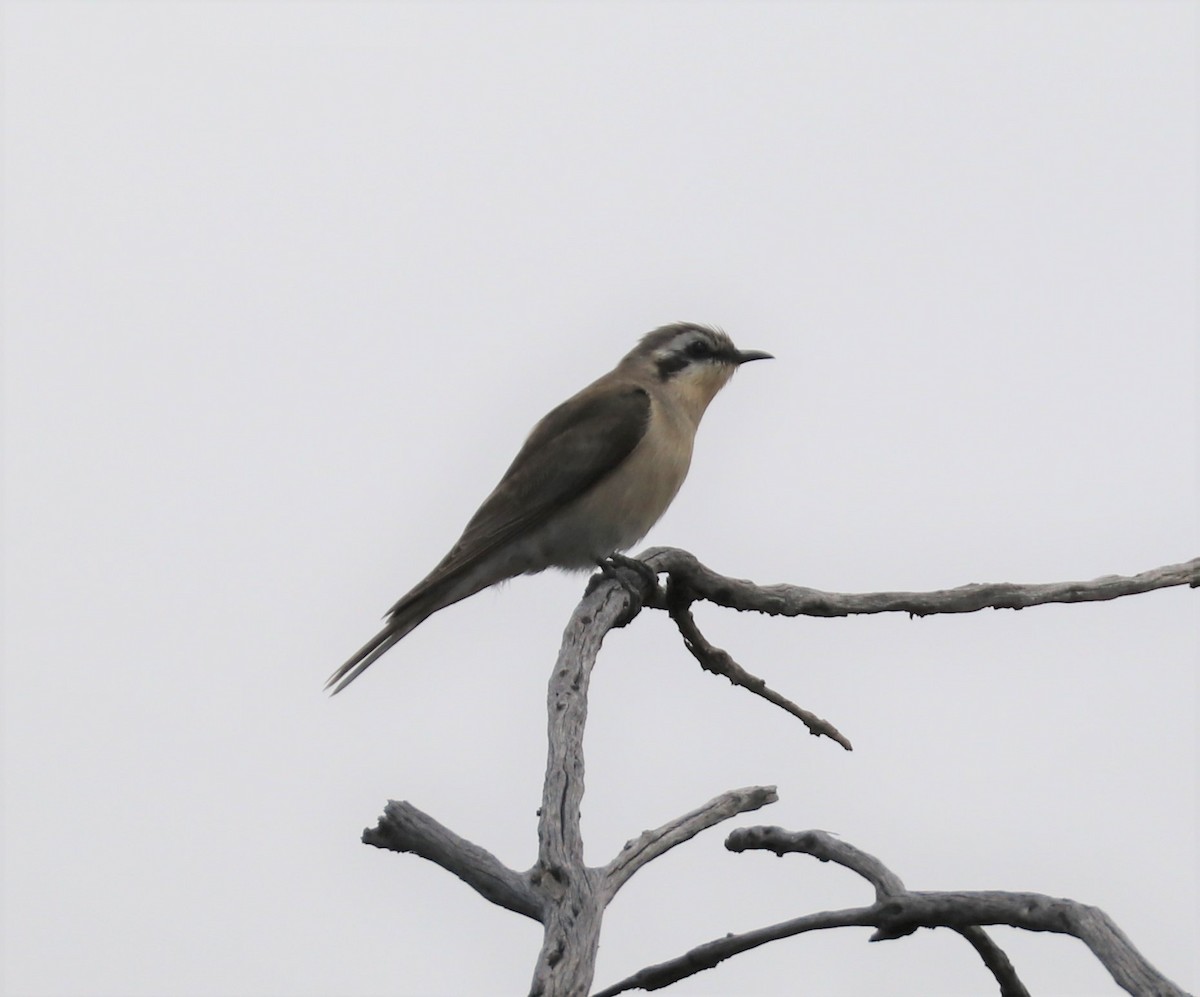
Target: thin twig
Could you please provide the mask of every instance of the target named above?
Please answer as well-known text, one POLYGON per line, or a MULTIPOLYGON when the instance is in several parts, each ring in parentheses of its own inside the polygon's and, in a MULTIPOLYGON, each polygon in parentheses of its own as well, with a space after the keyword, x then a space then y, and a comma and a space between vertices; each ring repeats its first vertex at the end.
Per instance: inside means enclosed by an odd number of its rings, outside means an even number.
POLYGON ((690 839, 702 831, 738 814, 755 810, 778 800, 775 786, 751 787, 726 792, 693 811, 627 842, 623 849, 602 871, 602 883, 606 896, 605 905, 637 870, 674 847, 690 839))
POLYGON ((872 914, 874 906, 807 915, 775 925, 735 935, 731 934, 697 946, 680 956, 662 963, 647 967, 609 987, 595 993, 591 997, 614 997, 618 994, 637 989, 649 991, 657 990, 716 966, 727 959, 772 941, 810 931, 837 927, 873 925, 872 914))
POLYGON ((1030 993, 1021 981, 1011 961, 1006 954, 987 933, 981 926, 969 926, 954 929, 973 946, 986 966, 1000 985, 1001 997, 1031 997, 1030 993))
POLYGON ((829 722, 792 702, 766 685, 765 681, 745 670, 726 651, 711 644, 700 631, 690 610, 688 597, 680 593, 686 591, 684 583, 677 582, 672 575, 666 601, 669 613, 679 629, 687 648, 706 671, 725 676, 732 684, 740 686, 778 706, 800 719, 814 736, 827 736, 849 751, 853 749, 850 741, 829 722))

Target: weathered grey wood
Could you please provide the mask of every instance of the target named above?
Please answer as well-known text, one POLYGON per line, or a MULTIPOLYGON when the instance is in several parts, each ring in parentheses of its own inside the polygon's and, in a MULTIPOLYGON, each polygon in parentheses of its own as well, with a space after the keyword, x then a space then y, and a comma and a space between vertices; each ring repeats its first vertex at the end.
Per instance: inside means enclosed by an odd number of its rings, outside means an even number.
POLYGON ((1070 899, 1049 897, 1041 894, 990 891, 986 892, 913 892, 877 905, 874 941, 901 937, 920 927, 946 927, 959 928, 970 925, 1007 925, 1028 930, 1069 934, 1084 942, 1122 988, 1139 997, 1189 997, 1186 993, 1152 966, 1103 910, 1070 899))
POLYGON ((595 585, 580 603, 567 626, 548 691, 548 753, 542 805, 539 815, 539 855, 535 866, 525 874, 509 869, 488 851, 460 837, 408 802, 390 801, 376 827, 364 830, 363 841, 376 847, 417 854, 449 870, 490 901, 544 923, 544 939, 529 992, 538 997, 585 997, 590 988, 604 909, 621 886, 642 866, 711 825, 777 800, 773 787, 751 787, 726 793, 703 806, 633 840, 606 866, 594 869, 584 864, 579 812, 584 789, 584 757, 582 748, 590 676, 605 635, 615 626, 628 622, 641 606, 626 587, 612 580, 595 585))
POLYGON ((1200 586, 1200 558, 1128 576, 1109 575, 1089 581, 1039 584, 990 583, 965 585, 954 589, 919 592, 836 593, 786 584, 761 586, 746 580, 729 578, 713 572, 688 551, 661 547, 644 551, 638 558, 686 583, 694 597, 737 610, 762 612, 770 615, 831 617, 904 611, 914 616, 974 612, 987 608, 1020 609, 1042 604, 1102 601, 1179 585, 1200 586))
MULTIPOLYGON (((754 849, 769 850, 778 855, 794 852, 803 852, 823 861, 833 862, 852 870, 868 881, 875 888, 877 901, 882 902, 890 897, 907 894, 907 890, 899 877, 874 856, 829 833, 815 830, 792 832, 776 827, 753 827, 733 831, 726 839, 726 848, 735 852, 754 849)), ((973 924, 955 929, 974 947, 1001 987, 1001 997, 1031 997, 1008 957, 981 927, 973 924)))
POLYGON ((851 751, 851 742, 832 723, 793 703, 735 661, 729 653, 711 644, 699 630, 689 608, 694 601, 703 600, 741 611, 759 611, 770 615, 831 617, 904 611, 912 615, 973 612, 986 608, 1020 608, 1047 603, 1106 600, 1172 586, 1200 584, 1200 559, 1155 569, 1133 576, 1106 576, 1093 581, 1026 585, 1003 583, 968 585, 953 589, 919 593, 833 593, 791 585, 762 586, 716 574, 687 551, 663 547, 646 550, 638 557, 656 572, 669 575, 666 589, 655 586, 643 592, 644 604, 670 613, 688 649, 706 671, 725 676, 729 681, 782 708, 802 721, 813 735, 829 737, 851 751))
POLYGON ((678 627, 686 648, 706 671, 725 676, 731 682, 780 707, 802 721, 814 736, 825 736, 835 741, 848 751, 853 749, 851 742, 830 722, 799 706, 766 685, 764 680, 750 673, 734 660, 728 652, 711 644, 699 629, 690 610, 690 595, 680 597, 680 593, 688 590, 687 581, 677 583, 673 578, 668 587, 666 602, 667 610, 678 627))
POLYGON ((542 806, 539 816, 539 856, 530 880, 543 899, 544 938, 530 989, 531 997, 586 997, 591 985, 604 909, 621 886, 645 864, 708 827, 743 812, 759 808, 777 799, 773 787, 751 787, 726 793, 703 806, 626 844, 621 853, 602 869, 584 865, 580 813, 585 774, 583 744, 590 676, 605 635, 616 625, 626 623, 640 608, 626 587, 612 580, 594 586, 577 608, 565 631, 548 691, 548 754, 542 806))
POLYGON ((868 881, 875 890, 877 901, 907 892, 902 880, 876 857, 827 832, 817 830, 791 831, 775 826, 759 826, 735 830, 726 837, 725 847, 735 853, 752 850, 766 850, 780 856, 790 853, 807 854, 823 862, 831 862, 849 869, 868 881))
POLYGON ((491 902, 539 921, 543 918, 544 900, 532 887, 529 874, 520 874, 503 865, 492 853, 457 835, 434 819, 406 801, 389 801, 376 827, 364 829, 361 840, 365 843, 380 848, 419 855, 457 876, 491 902))
POLYGON ((731 957, 767 943, 811 931, 848 926, 876 927, 871 942, 903 937, 920 928, 948 927, 963 932, 977 949, 1007 995, 1027 994, 1007 959, 994 943, 982 944, 982 926, 999 924, 1030 930, 1069 934, 1083 941, 1123 989, 1137 997, 1190 997, 1149 963, 1103 911, 1071 900, 1037 894, 996 891, 974 892, 911 892, 904 889, 902 881, 876 858, 823 831, 791 832, 772 827, 755 827, 733 831, 725 842, 730 850, 766 849, 778 853, 799 852, 842 865, 865 877, 876 888, 877 902, 871 906, 816 913, 705 943, 672 960, 646 968, 593 996, 612 997, 633 989, 656 990, 710 968, 731 957))
MULTIPOLYGON (((584 865, 579 813, 584 790, 583 738, 591 672, 606 633, 629 622, 644 606, 671 610, 690 649, 704 667, 719 672, 801 718, 812 731, 850 745, 830 724, 784 699, 703 638, 686 607, 699 598, 732 608, 781 615, 833 616, 898 611, 919 615, 1109 599, 1179 584, 1200 585, 1200 559, 1128 577, 1109 576, 1089 582, 1040 585, 970 585, 938 592, 843 594, 785 585, 761 586, 715 574, 686 551, 658 547, 642 555, 657 572, 671 575, 667 590, 646 572, 619 572, 591 586, 568 623, 548 689, 548 755, 542 807, 539 812, 537 864, 525 874, 507 868, 490 852, 460 837, 409 803, 391 801, 376 828, 364 830, 363 841, 378 847, 420 855, 449 870, 490 901, 542 922, 545 935, 529 992, 536 997, 585 997, 590 990, 604 909, 624 883, 645 864, 710 826, 775 801, 774 787, 755 787, 727 792, 695 810, 631 840, 610 863, 597 869, 584 865)), ((758 945, 801 932, 846 925, 875 926, 874 940, 899 937, 920 927, 951 926, 970 941, 998 980, 1004 997, 1029 997, 1004 954, 980 928, 985 923, 1073 934, 1085 941, 1118 983, 1132 993, 1178 997, 1184 993, 1149 965, 1114 924, 1098 909, 1035 894, 911 892, 878 860, 822 832, 787 832, 774 827, 733 832, 726 844, 733 849, 754 847, 804 852, 851 868, 874 884, 878 901, 870 907, 814 914, 703 945, 670 962, 648 968, 595 996, 606 997, 634 988, 657 989, 758 945)))
POLYGON ((604 868, 602 883, 606 904, 637 870, 674 847, 692 838, 701 831, 740 813, 748 812, 777 801, 778 797, 774 786, 766 787, 749 787, 725 793, 693 811, 627 842, 620 854, 604 868))
POLYGON ((565 630, 548 691, 548 755, 541 810, 539 816, 539 856, 533 872, 534 885, 547 900, 544 937, 530 991, 531 997, 584 997, 590 988, 605 900, 597 888, 599 873, 584 866, 579 811, 584 790, 583 737, 587 714, 587 696, 591 673, 605 635, 631 607, 631 595, 618 584, 612 582, 594 586, 577 608, 565 630))

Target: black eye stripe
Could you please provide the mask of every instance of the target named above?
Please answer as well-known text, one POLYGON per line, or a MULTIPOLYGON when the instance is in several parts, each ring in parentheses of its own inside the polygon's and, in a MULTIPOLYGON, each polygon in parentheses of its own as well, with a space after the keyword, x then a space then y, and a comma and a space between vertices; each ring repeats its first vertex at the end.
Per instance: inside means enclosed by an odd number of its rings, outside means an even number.
POLYGON ((690 365, 717 357, 717 352, 712 344, 706 339, 694 338, 677 346, 669 352, 660 354, 655 361, 660 380, 664 381, 690 365))
POLYGON ((691 359, 683 352, 679 351, 659 358, 656 362, 660 380, 664 381, 691 363, 691 359))

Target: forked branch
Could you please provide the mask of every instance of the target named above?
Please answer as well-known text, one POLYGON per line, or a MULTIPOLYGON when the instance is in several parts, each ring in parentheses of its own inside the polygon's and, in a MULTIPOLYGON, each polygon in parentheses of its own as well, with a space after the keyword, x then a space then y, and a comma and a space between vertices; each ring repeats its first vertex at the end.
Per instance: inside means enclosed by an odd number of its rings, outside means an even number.
MULTIPOLYGON (((702 600, 740 611, 755 611, 770 615, 831 617, 903 611, 913 616, 975 612, 987 608, 1020 609, 1042 604, 1102 601, 1179 585, 1200 586, 1200 558, 1128 576, 1109 575, 1086 582, 1035 584, 992 583, 966 585, 952 589, 923 592, 836 593, 785 584, 765 586, 716 574, 688 551, 660 546, 640 553, 638 559, 659 574, 668 574, 667 588, 645 586, 640 594, 640 604, 667 611, 675 622, 687 648, 705 670, 719 675, 791 713, 805 724, 812 735, 829 737, 847 750, 852 750, 850 741, 832 723, 799 706, 767 686, 764 680, 746 670, 727 652, 711 644, 700 631, 689 608, 693 602, 702 600)), ((641 605, 633 605, 634 616, 641 605)))
POLYGON ((674 959, 646 968, 593 996, 610 997, 635 989, 656 990, 710 968, 733 956, 769 942, 811 931, 848 926, 876 927, 871 942, 904 937, 919 928, 949 927, 964 935, 978 951, 1000 985, 1004 997, 1029 997, 1004 953, 984 933, 981 926, 1000 924, 1030 930, 1068 934, 1083 940, 1124 990, 1139 997, 1188 997, 1187 993, 1155 969, 1102 910, 1070 900, 1030 893, 990 892, 908 892, 899 878, 878 859, 822 831, 789 832, 777 827, 756 827, 733 831, 725 843, 731 852, 762 848, 779 854, 799 852, 842 865, 867 879, 877 891, 875 905, 811 914, 741 934, 727 936, 698 946, 674 959))
MULTIPOLYGON (((783 698, 707 641, 696 625, 689 607, 700 598, 730 608, 790 616, 832 616, 899 611, 922 615, 1108 599, 1180 584, 1200 585, 1200 559, 1128 577, 1110 576, 1090 582, 1041 585, 971 585, 939 592, 840 594, 786 585, 762 586, 717 575, 686 551, 659 547, 640 556, 653 570, 631 570, 615 562, 602 580, 590 586, 566 628, 548 692, 548 758, 538 829, 538 861, 527 873, 509 869, 487 850, 462 838, 410 804, 390 802, 377 827, 364 831, 363 842, 391 850, 418 854, 453 873, 491 902, 542 922, 546 930, 530 993, 536 997, 585 997, 590 987, 604 908, 639 868, 706 828, 776 800, 773 786, 729 791, 693 811, 633 839, 604 867, 585 866, 579 813, 584 790, 583 740, 590 676, 606 633, 631 621, 645 606, 669 611, 698 662, 801 718, 812 733, 827 736, 849 749, 850 744, 833 725, 783 698), (666 589, 656 583, 661 572, 670 575, 666 589)), ((602 993, 610 996, 632 988, 656 989, 710 967, 739 952, 791 934, 844 925, 874 925, 876 940, 899 937, 920 927, 951 926, 971 942, 1001 985, 1003 997, 1029 997, 1006 958, 979 926, 996 923, 1075 934, 1086 942, 1124 988, 1138 994, 1183 995, 1182 991, 1150 966, 1102 911, 1034 894, 912 893, 877 860, 819 831, 792 835, 779 829, 759 828, 732 833, 726 847, 802 851, 853 869, 876 886, 877 902, 869 907, 815 914, 703 945, 668 963, 646 969, 602 993)))

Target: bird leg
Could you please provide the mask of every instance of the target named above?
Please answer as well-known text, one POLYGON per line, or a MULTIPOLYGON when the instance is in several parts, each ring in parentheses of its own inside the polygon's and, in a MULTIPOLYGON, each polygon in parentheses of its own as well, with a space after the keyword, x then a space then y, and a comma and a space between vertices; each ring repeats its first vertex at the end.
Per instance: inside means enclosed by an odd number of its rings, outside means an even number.
POLYGON ((605 575, 620 579, 621 575, 615 570, 621 568, 631 570, 640 575, 644 581, 646 587, 656 588, 658 584, 658 572, 644 561, 615 552, 606 559, 597 562, 600 569, 605 575))
POLYGON ((642 561, 615 552, 606 558, 595 561, 603 578, 615 580, 623 587, 630 596, 631 604, 628 623, 640 611, 646 600, 648 592, 655 592, 658 588, 658 574, 650 565, 642 561), (637 574, 643 583, 639 585, 629 576, 630 572, 637 574))

